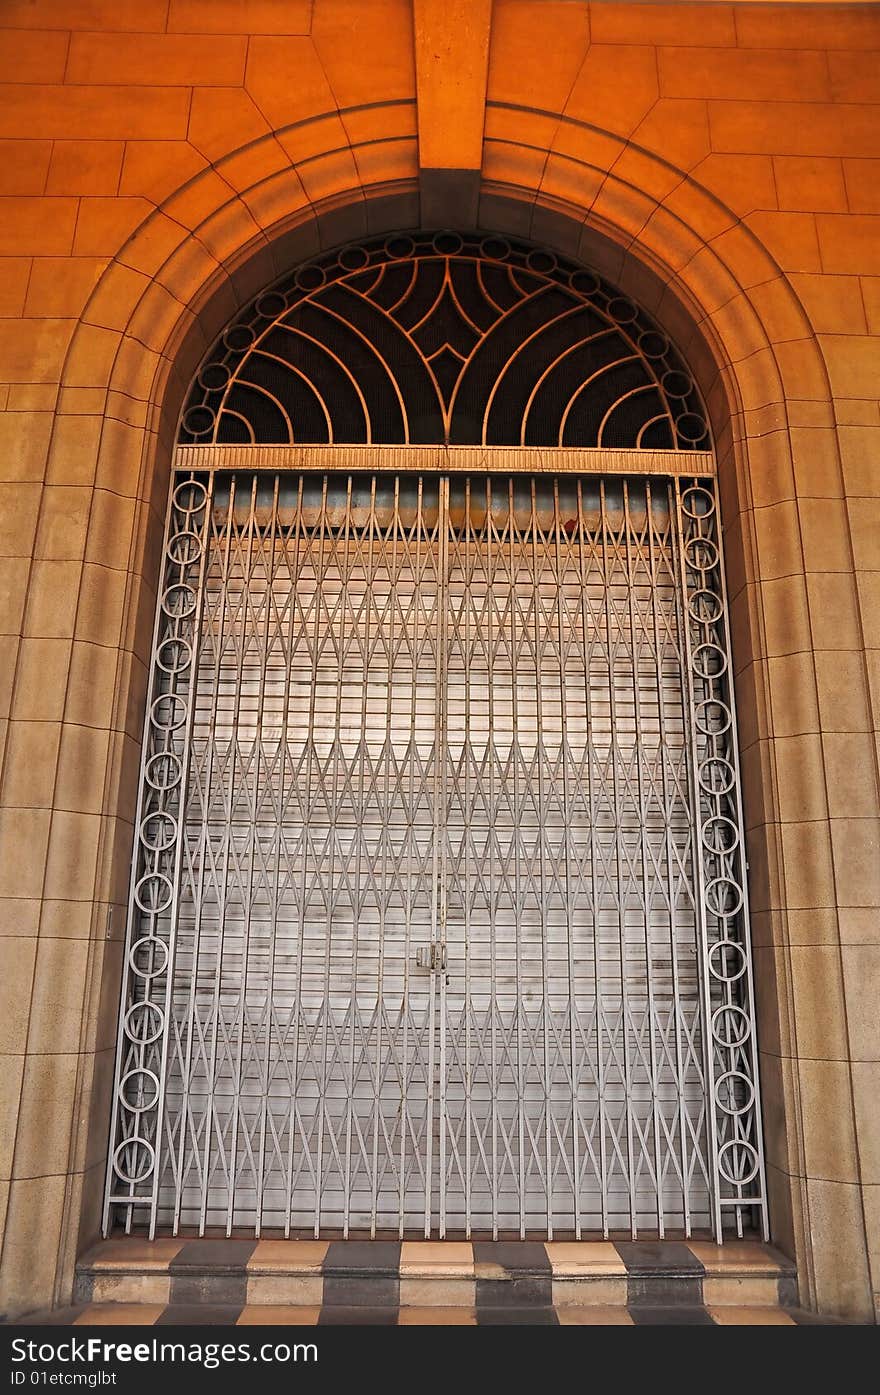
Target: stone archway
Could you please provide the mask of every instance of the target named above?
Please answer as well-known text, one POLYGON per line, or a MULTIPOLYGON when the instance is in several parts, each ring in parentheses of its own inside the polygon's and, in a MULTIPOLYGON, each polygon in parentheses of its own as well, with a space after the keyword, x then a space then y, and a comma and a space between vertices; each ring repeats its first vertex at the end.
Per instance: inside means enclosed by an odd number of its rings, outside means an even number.
MULTIPOLYGON (((844 506, 826 510, 821 550, 815 529, 818 486, 842 493, 825 366, 797 299, 769 254, 720 202, 669 165, 602 132, 567 122, 565 151, 548 131, 542 146, 516 137, 516 115, 508 113, 483 183, 478 222, 488 230, 524 235, 593 264, 639 298, 688 353, 714 416, 725 508, 747 801, 755 820, 749 836, 774 1231, 779 1243, 797 1257, 804 1301, 851 1312, 867 1291, 861 1203, 852 1177, 829 1172, 827 1113, 833 1117, 839 1157, 855 1155, 847 1069, 834 1073, 832 1103, 818 1108, 812 1005, 821 995, 844 1008, 835 883, 852 855, 830 821, 822 762, 791 795, 792 740, 816 732, 823 682, 812 651, 836 648, 816 631, 817 624, 859 627, 852 577, 822 569, 823 548, 849 549, 844 506), (834 1265, 841 1250, 848 1254, 848 1279, 834 1265), (822 586, 823 615, 816 617, 817 586, 822 586)), ((79 1018, 80 1064, 73 1126, 62 1177, 61 1223, 34 1269, 34 1301, 68 1294, 77 1247, 95 1234, 107 1103, 108 1056, 118 992, 119 918, 102 938, 107 910, 121 903, 128 865, 137 717, 173 426, 186 381, 204 345, 240 303, 298 259, 356 236, 419 225, 414 140, 402 134, 365 140, 355 152, 318 154, 299 169, 281 163, 274 136, 255 141, 176 191, 137 229, 99 282, 76 331, 65 366, 48 472, 73 462, 91 503, 86 561, 78 570, 72 665, 90 663, 99 649, 114 657, 96 685, 104 729, 94 810, 71 816, 57 790, 48 846, 46 893, 57 901, 56 914, 93 917, 81 1002, 67 1006, 79 1018)), ((41 1222, 37 1196, 22 1186, 10 1199, 5 1246, 13 1263, 41 1222)), ((60 762, 76 758, 75 715, 67 711, 60 762)))

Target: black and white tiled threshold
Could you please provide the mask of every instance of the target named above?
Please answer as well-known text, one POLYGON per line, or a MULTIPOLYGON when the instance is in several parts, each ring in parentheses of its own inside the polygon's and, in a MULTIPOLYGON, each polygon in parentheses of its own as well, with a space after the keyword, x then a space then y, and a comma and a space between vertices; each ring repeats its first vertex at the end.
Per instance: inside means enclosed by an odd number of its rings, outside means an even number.
POLYGON ((99 1244, 78 1263, 75 1309, 41 1319, 79 1324, 131 1323, 154 1324, 480 1325, 680 1324, 793 1324, 808 1318, 798 1311, 794 1267, 779 1252, 758 1242, 736 1241, 721 1246, 702 1241, 570 1242, 417 1242, 208 1239, 119 1239, 99 1244))

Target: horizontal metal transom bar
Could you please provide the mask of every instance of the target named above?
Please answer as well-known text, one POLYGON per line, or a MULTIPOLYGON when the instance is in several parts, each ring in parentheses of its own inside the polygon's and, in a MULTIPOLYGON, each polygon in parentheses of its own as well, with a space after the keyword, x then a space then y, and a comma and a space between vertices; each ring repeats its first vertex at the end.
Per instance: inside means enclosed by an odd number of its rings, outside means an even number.
POLYGON ((578 449, 527 447, 437 446, 364 446, 227 445, 221 446, 177 446, 174 461, 178 470, 299 471, 308 470, 466 473, 484 472, 554 473, 680 477, 711 476, 716 472, 713 452, 633 449, 578 449))
POLYGON ((716 495, 709 481, 572 476, 237 472, 178 473, 173 486, 147 718, 106 1217, 176 1229, 412 1236, 742 1233, 765 1213, 740 803, 716 495))

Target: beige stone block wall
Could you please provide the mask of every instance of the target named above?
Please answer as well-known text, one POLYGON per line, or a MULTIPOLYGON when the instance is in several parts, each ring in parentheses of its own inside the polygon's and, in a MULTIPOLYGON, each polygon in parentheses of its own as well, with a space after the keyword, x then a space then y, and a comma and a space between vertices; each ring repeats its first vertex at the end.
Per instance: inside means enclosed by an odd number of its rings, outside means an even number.
POLYGON ((880 552, 880 179, 880 18, 873 6, 707 4, 687 23, 679 5, 496 0, 471 23, 467 61, 448 68, 462 41, 449 6, 388 0, 7 0, 0 10, 0 910, 0 1230, 0 1311, 17 1312, 68 1299, 76 1252, 95 1235, 102 1181, 137 754, 167 471, 177 405, 205 344, 242 302, 296 261, 337 243, 472 206, 482 225, 547 242, 590 262, 642 299, 689 353, 716 418, 742 731, 773 1223, 777 1243, 797 1258, 804 1304, 865 1318, 880 1287, 880 1174, 877 991, 880 974, 880 552))

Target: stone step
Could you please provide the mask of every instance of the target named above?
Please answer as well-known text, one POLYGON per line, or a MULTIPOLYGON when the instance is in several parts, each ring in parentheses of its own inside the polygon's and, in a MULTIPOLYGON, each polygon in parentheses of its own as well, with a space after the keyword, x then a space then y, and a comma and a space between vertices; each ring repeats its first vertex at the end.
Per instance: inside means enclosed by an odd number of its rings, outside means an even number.
POLYGON ((99 1243, 77 1265, 76 1304, 116 1303, 225 1308, 298 1305, 316 1309, 450 1309, 458 1307, 480 1310, 600 1306, 604 1308, 735 1307, 793 1307, 798 1302, 794 1265, 774 1248, 752 1240, 731 1241, 720 1247, 709 1241, 447 1242, 330 1241, 160 1238, 153 1242, 128 1236, 99 1243))

